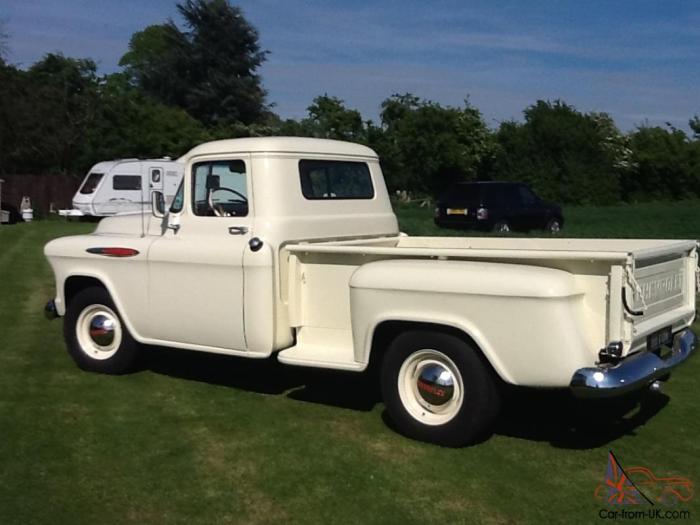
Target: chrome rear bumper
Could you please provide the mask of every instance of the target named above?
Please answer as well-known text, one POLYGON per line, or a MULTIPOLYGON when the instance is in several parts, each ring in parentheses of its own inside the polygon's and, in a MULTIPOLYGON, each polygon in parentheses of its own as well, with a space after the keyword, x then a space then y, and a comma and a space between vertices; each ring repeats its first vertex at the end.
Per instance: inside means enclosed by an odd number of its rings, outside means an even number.
POLYGON ((611 366, 601 365, 596 367, 582 368, 575 372, 570 383, 570 389, 576 397, 585 398, 596 398, 618 396, 645 387, 655 380, 668 374, 670 370, 687 359, 695 351, 695 335, 689 328, 675 335, 671 354, 664 359, 652 352, 641 352, 634 354, 611 366))

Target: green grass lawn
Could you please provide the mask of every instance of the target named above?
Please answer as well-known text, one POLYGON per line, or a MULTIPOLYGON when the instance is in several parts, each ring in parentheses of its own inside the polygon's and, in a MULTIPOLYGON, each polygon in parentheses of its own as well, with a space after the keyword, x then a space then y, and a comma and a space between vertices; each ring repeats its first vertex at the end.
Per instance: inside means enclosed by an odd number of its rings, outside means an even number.
MULTIPOLYGON (((512 392, 495 434, 486 442, 466 449, 446 449, 409 440, 393 432, 383 418, 383 407, 368 376, 299 369, 276 363, 151 348, 140 371, 119 378, 80 372, 64 350, 60 321, 47 322, 41 313, 45 301, 53 295, 53 278, 41 251, 45 241, 58 236, 90 231, 95 225, 46 221, 0 228, 0 523, 266 523, 596 523, 601 505, 592 495, 605 473, 608 450, 613 450, 624 467, 646 466, 659 476, 686 476, 700 484, 700 360, 694 358, 675 373, 661 395, 646 397, 640 406, 601 407, 572 402, 565 393, 512 392)), ((603 208, 567 208, 566 232, 577 236, 700 237, 699 202, 603 208)), ((400 207, 402 229, 415 234, 442 234, 431 225, 431 210, 400 207)), ((700 495, 687 508, 699 519, 700 495)))

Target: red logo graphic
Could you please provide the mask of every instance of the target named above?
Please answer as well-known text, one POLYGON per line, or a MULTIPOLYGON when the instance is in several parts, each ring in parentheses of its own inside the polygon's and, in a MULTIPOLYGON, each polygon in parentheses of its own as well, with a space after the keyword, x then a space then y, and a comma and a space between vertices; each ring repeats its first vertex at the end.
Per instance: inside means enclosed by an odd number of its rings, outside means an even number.
POLYGON ((653 506, 657 503, 668 504, 686 503, 692 499, 694 494, 694 487, 692 481, 683 477, 658 477, 649 469, 645 467, 632 467, 624 470, 612 452, 610 450, 604 483, 598 485, 594 492, 594 497, 611 505, 634 505, 649 504, 653 506))

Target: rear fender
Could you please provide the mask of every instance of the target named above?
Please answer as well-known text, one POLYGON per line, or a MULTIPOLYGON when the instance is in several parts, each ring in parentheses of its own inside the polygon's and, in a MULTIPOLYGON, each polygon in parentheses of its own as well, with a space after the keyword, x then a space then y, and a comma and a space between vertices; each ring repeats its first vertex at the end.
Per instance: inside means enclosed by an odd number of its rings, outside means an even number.
POLYGON ((581 322, 583 293, 578 289, 574 275, 566 271, 534 266, 473 261, 413 260, 389 260, 369 263, 357 269, 350 280, 351 310, 355 360, 365 365, 369 362, 378 326, 388 321, 398 321, 439 325, 459 330, 471 339, 503 380, 510 383, 546 386, 566 386, 575 367, 590 362, 591 356, 581 322))

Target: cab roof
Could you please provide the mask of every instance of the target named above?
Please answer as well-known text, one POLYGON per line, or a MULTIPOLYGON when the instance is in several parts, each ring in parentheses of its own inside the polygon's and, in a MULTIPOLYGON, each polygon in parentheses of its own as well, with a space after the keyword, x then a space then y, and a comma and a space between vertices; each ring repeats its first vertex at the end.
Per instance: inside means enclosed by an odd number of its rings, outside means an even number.
POLYGON ((359 144, 342 141, 326 139, 295 137, 255 137, 251 138, 241 138, 220 140, 205 143, 197 146, 181 157, 178 161, 186 161, 191 158, 200 155, 238 153, 256 153, 260 152, 273 153, 317 154, 351 156, 369 158, 377 158, 377 154, 372 149, 359 144))

